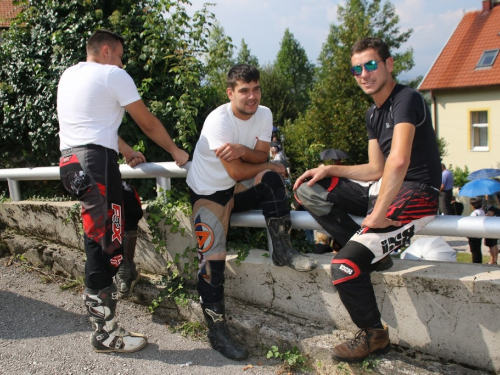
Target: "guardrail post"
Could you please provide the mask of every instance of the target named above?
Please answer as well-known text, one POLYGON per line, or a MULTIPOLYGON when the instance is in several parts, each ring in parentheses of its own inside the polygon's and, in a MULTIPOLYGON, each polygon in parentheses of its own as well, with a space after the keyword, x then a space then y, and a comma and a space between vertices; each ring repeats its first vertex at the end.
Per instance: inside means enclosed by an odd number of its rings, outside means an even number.
POLYGON ((21 194, 19 181, 8 178, 7 179, 8 185, 11 199, 14 201, 21 201, 21 194))
POLYGON ((157 179, 156 180, 157 196, 160 196, 165 195, 163 191, 170 190, 171 190, 171 178, 163 177, 164 176, 159 176, 155 178, 157 179))

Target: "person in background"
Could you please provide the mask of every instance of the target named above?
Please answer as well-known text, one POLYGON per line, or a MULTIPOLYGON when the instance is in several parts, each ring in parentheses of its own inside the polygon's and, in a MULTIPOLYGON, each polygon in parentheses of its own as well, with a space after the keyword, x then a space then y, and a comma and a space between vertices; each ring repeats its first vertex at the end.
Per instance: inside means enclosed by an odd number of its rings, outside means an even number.
POLYGON ((123 155, 127 164, 133 167, 146 161, 143 154, 132 149, 118 134, 125 109, 145 134, 170 154, 180 167, 187 162, 189 155, 177 147, 162 124, 147 108, 142 100, 132 79, 123 68, 122 58, 124 47, 124 37, 107 30, 96 30, 87 42, 87 60, 65 70, 59 81, 57 96, 57 111, 60 129, 60 175, 63 186, 81 201, 86 259, 85 268, 85 284, 83 299, 94 330, 91 336, 91 345, 95 352, 136 352, 147 345, 146 335, 129 332, 120 327, 115 319, 118 294, 128 295, 139 276, 133 261, 139 221, 143 215, 140 200, 134 189, 122 182, 118 162, 118 152, 123 155), (112 281, 116 274, 118 288, 112 281))
MULTIPOLYGON (((487 207, 486 216, 494 217, 492 216, 500 217, 500 213, 499 202, 496 194, 487 196, 487 207)), ((490 261, 487 263, 491 265, 496 265, 498 262, 498 239, 492 239, 484 238, 484 245, 488 247, 490 252, 490 261)))
POLYGON ((454 183, 454 177, 452 172, 446 168, 445 164, 443 163, 441 164, 442 172, 442 183, 440 187, 440 194, 439 203, 441 212, 445 215, 455 215, 451 204, 452 195, 452 191, 454 183))
POLYGON ((422 95, 414 89, 397 83, 393 77, 394 62, 386 43, 377 38, 364 38, 354 44, 351 50, 351 72, 359 87, 376 102, 368 110, 365 124, 368 135, 368 163, 359 165, 330 165, 308 170, 298 178, 294 186, 297 199, 329 234, 341 248, 331 261, 331 272, 332 282, 352 320, 360 329, 353 339, 334 347, 333 356, 337 361, 360 362, 373 353, 383 353, 390 350, 389 329, 382 322, 370 276, 371 272, 389 269, 392 265, 391 252, 402 247, 426 224, 434 218, 438 210, 439 188, 441 184, 440 158, 435 134, 429 109, 422 95), (360 227, 348 214, 365 217, 360 227))
MULTIPOLYGON (((481 238, 468 238, 469 245, 472 256, 472 263, 482 263, 482 249, 481 238)), ((470 204, 474 211, 469 216, 485 216, 485 211, 484 213, 482 198, 470 198, 470 204)))
POLYGON ((454 215, 462 216, 464 210, 464 206, 462 202, 457 201, 455 196, 452 196, 451 201, 452 211, 454 215))
POLYGON ((283 154, 280 150, 279 146, 272 146, 271 149, 271 153, 272 157, 271 161, 276 162, 285 162, 283 154))

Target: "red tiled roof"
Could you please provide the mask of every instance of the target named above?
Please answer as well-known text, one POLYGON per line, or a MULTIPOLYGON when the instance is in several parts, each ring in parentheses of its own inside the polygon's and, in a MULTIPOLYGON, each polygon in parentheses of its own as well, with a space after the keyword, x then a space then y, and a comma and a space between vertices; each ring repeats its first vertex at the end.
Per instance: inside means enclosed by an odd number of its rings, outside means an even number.
POLYGON ((496 59, 494 65, 490 68, 475 69, 484 51, 500 48, 500 6, 496 6, 488 12, 478 11, 466 13, 445 47, 421 84, 419 90, 425 91, 429 90, 496 85, 500 84, 500 53, 496 59))
POLYGON ((0 0, 0 28, 5 28, 10 26, 10 19, 14 18, 19 11, 21 7, 19 6, 15 6, 13 5, 12 0, 0 0))

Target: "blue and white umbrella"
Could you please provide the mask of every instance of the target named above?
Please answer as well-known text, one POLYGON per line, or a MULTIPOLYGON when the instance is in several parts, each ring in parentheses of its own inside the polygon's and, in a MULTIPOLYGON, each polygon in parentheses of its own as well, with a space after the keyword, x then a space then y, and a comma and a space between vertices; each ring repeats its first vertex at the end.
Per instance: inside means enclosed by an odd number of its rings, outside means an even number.
POLYGON ((494 177, 500 176, 500 169, 486 168, 485 168, 470 173, 467 178, 469 180, 488 179, 494 177))
POLYGON ((461 188, 459 192, 459 196, 475 197, 494 194, 500 190, 500 182, 490 179, 478 179, 470 182, 466 184, 461 188))

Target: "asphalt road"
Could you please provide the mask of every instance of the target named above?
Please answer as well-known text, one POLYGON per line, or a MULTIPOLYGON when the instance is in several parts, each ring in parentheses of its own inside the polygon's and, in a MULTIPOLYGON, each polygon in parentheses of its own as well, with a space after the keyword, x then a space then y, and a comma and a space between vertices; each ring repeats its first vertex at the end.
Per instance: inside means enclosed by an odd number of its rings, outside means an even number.
POLYGON ((125 329, 148 334, 149 345, 141 351, 129 354, 110 354, 94 353, 89 342, 91 327, 84 310, 80 291, 62 291, 57 283, 43 283, 41 274, 34 272, 27 272, 15 264, 8 265, 8 258, 0 258, 0 374, 113 374, 117 375, 132 374, 210 374, 225 375, 244 374, 248 375, 265 374, 276 374, 280 370, 279 363, 269 361, 264 357, 252 357, 243 362, 236 362, 227 359, 212 349, 206 341, 197 341, 182 337, 179 333, 171 333, 164 322, 148 314, 145 307, 126 301, 118 303, 117 319, 125 329))

